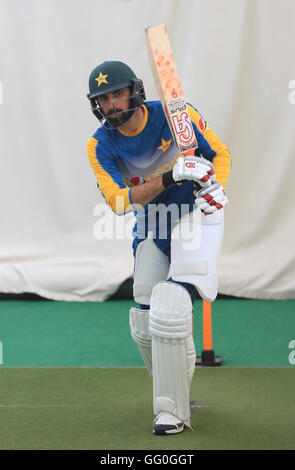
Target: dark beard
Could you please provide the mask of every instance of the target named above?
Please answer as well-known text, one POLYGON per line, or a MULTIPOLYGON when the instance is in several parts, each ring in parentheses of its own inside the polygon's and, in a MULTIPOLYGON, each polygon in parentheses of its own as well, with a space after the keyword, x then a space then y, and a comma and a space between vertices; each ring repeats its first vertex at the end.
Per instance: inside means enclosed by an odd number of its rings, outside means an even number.
POLYGON ((123 112, 119 110, 116 110, 116 117, 108 117, 109 114, 110 116, 115 113, 111 110, 106 117, 106 119, 110 126, 114 128, 118 128, 125 124, 131 117, 133 114, 134 110, 128 110, 123 112))

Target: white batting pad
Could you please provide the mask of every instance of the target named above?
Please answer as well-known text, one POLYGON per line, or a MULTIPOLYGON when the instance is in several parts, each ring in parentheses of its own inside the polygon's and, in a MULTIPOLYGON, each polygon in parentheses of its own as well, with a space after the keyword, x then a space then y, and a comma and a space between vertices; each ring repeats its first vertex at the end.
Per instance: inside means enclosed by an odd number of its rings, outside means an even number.
POLYGON ((183 217, 173 231, 171 243, 171 264, 168 276, 177 282, 186 282, 195 286, 202 298, 213 303, 217 295, 218 289, 218 264, 223 236, 223 209, 218 210, 212 214, 205 216, 199 209, 195 209, 193 212, 183 217))
POLYGON ((195 367, 195 348, 192 336, 192 302, 189 294, 183 286, 168 282, 161 282, 153 288, 151 299, 149 328, 152 339, 153 387, 153 406, 155 414, 165 411, 173 414, 183 421, 189 424, 190 415, 189 396, 189 390, 195 367))
POLYGON ((150 299, 153 287, 159 282, 167 279, 169 267, 168 257, 164 254, 161 251, 154 243, 153 239, 146 239, 138 245, 136 252, 133 291, 134 300, 138 303, 144 305, 150 305, 150 299))
POLYGON ((152 376, 152 352, 151 337, 149 331, 149 310, 145 310, 139 309, 132 307, 129 314, 129 321, 132 339, 136 342, 140 353, 146 366, 150 376, 152 376))

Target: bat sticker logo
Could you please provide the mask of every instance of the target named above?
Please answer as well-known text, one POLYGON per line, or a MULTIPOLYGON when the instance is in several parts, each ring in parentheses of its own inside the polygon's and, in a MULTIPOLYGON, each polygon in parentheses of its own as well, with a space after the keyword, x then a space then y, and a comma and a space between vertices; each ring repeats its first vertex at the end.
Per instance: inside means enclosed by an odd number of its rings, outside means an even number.
POLYGON ((194 134, 191 122, 189 117, 187 113, 183 112, 180 117, 180 121, 177 116, 173 116, 172 119, 175 131, 178 135, 181 142, 185 144, 189 142, 194 138, 194 134))

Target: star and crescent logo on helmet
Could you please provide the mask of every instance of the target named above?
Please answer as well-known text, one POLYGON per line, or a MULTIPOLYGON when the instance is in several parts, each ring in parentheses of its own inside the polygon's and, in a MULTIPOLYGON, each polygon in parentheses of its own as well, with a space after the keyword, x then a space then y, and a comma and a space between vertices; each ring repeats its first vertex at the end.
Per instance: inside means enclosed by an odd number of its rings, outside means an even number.
POLYGON ((100 72, 99 76, 95 79, 97 82, 99 88, 101 84, 104 83, 108 84, 108 81, 105 79, 109 76, 107 74, 105 75, 104 76, 102 72, 100 72))

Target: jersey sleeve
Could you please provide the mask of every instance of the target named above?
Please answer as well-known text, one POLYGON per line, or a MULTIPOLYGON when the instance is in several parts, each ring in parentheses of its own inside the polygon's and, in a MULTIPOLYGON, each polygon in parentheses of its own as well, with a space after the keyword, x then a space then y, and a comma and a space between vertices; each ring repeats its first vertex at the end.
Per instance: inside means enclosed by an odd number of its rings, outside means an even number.
POLYGON ((189 113, 192 121, 196 126, 198 131, 204 138, 213 152, 213 158, 211 160, 213 164, 215 171, 216 178, 215 181, 220 182, 224 188, 225 187, 231 170, 231 157, 228 149, 221 141, 214 131, 210 128, 208 124, 203 118, 199 112, 192 106, 188 104, 189 113))
POLYGON ((131 188, 128 188, 124 182, 118 167, 112 157, 113 156, 107 154, 103 148, 100 148, 98 140, 92 136, 87 143, 87 153, 90 164, 96 177, 99 189, 101 192, 107 203, 116 214, 122 215, 133 210, 131 198, 130 194, 131 188))

